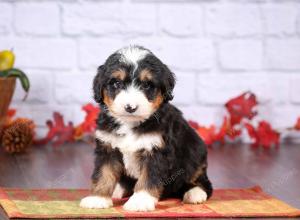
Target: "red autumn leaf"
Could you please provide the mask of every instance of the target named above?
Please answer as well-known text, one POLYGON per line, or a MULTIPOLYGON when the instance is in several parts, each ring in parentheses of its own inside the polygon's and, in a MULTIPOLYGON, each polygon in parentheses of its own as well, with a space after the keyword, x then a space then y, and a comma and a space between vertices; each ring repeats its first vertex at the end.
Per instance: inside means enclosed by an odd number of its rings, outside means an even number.
POLYGON ((300 116, 297 120, 296 125, 295 123, 294 129, 299 130, 300 130, 300 116))
POLYGON ((198 134, 207 145, 212 145, 215 141, 215 126, 211 125, 213 126, 208 127, 208 128, 203 126, 199 126, 197 129, 197 132, 198 134))
POLYGON ((256 129, 249 123, 245 123, 244 125, 248 133, 248 134, 253 141, 254 141, 253 145, 256 146, 260 145, 259 144, 259 139, 256 129))
POLYGON ((197 123, 198 122, 193 121, 189 121, 189 125, 193 128, 195 129, 198 134, 207 145, 211 145, 215 143, 216 142, 224 143, 225 141, 225 136, 227 136, 232 139, 233 139, 241 134, 241 131, 232 127, 228 118, 224 117, 223 123, 218 132, 217 133, 216 128, 213 124, 209 127, 202 126, 197 123))
POLYGON ((47 134, 43 139, 37 140, 36 139, 35 143, 40 144, 46 144, 53 140, 53 146, 58 146, 66 142, 71 142, 74 140, 73 136, 74 132, 73 122, 69 122, 66 126, 63 119, 63 116, 59 113, 54 111, 53 116, 54 121, 48 120, 46 123, 49 129, 48 133, 47 134))
POLYGON ((268 148, 269 148, 273 145, 278 146, 279 144, 280 137, 280 133, 274 130, 268 122, 264 121, 260 121, 257 128, 254 128, 251 124, 247 123, 245 123, 245 126, 247 130, 249 135, 254 141, 254 146, 262 146, 268 148))
POLYGON ((219 131, 217 135, 216 136, 216 141, 218 141, 222 143, 224 143, 225 137, 226 136, 233 140, 241 134, 241 130, 239 130, 233 127, 231 124, 230 120, 226 117, 224 117, 222 126, 221 126, 219 131))
POLYGON ((8 109, 7 113, 6 114, 6 118, 4 120, 4 126, 6 127, 10 125, 13 121, 13 117, 14 117, 16 113, 16 109, 8 109))
POLYGON ((243 118, 246 118, 251 119, 258 113, 252 109, 258 104, 258 103, 254 94, 250 92, 245 92, 239 96, 228 101, 225 105, 230 115, 230 122, 232 126, 233 126, 240 123, 243 118))
POLYGON ((227 135, 230 139, 234 140, 235 138, 240 136, 242 131, 237 129, 231 128, 227 130, 227 135))
POLYGON ((99 107, 95 106, 92 105, 92 104, 88 104, 82 107, 82 108, 86 113, 85 119, 81 126, 84 132, 93 132, 96 128, 96 120, 98 116, 100 111, 99 107))
POLYGON ((191 127, 197 130, 199 128, 199 124, 197 122, 190 120, 188 122, 190 126, 191 127))
POLYGON ((7 116, 10 118, 14 117, 16 113, 16 109, 9 109, 7 112, 7 116))
POLYGON ((188 122, 190 126, 191 127, 195 129, 197 133, 204 142, 204 143, 208 145, 212 145, 215 141, 215 126, 211 125, 213 126, 208 127, 202 126, 197 123, 197 122, 190 120, 188 122))
POLYGON ((75 139, 81 139, 84 133, 89 133, 93 132, 96 128, 96 120, 100 111, 99 107, 93 105, 89 103, 89 104, 84 105, 82 108, 86 113, 86 115, 84 121, 79 125, 75 128, 75 133, 74 135, 75 139))
POLYGON ((258 129, 258 133, 260 137, 260 142, 262 146, 266 147, 270 147, 272 144, 279 145, 279 143, 280 133, 272 129, 271 125, 267 122, 265 121, 261 121, 259 124, 258 129))

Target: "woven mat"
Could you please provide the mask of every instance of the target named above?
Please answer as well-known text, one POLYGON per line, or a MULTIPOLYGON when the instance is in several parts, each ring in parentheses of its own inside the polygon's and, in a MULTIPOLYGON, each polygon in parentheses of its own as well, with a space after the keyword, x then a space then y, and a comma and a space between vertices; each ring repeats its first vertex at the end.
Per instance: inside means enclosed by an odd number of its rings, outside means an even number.
POLYGON ((0 204, 10 218, 89 218, 106 218, 151 217, 293 217, 300 216, 300 210, 292 207, 285 203, 263 192, 260 187, 256 187, 245 189, 216 189, 212 198, 203 204, 196 205, 182 204, 180 200, 176 199, 168 199, 159 202, 155 211, 149 212, 129 212, 122 209, 122 205, 127 199, 118 200, 114 200, 114 207, 107 209, 84 209, 79 207, 79 203, 80 199, 89 194, 89 190, 73 189, 20 189, 0 188, 0 204))

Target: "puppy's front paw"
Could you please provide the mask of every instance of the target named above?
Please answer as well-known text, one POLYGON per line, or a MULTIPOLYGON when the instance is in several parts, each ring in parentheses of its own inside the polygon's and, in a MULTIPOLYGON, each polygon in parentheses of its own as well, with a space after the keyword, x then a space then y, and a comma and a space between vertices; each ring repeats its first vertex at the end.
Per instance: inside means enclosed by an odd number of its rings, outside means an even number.
POLYGON ((185 203, 196 204, 201 203, 207 200, 207 195, 205 191, 199 187, 195 187, 191 189, 184 194, 183 201, 185 203))
POLYGON ((92 208, 99 209, 108 208, 113 206, 112 200, 109 198, 102 197, 98 196, 88 196, 84 198, 83 198, 80 203, 80 207, 85 208, 89 208, 94 209, 92 208))
POLYGON ((134 193, 124 205, 123 207, 125 210, 132 211, 151 211, 155 210, 155 204, 156 204, 158 200, 147 192, 145 191, 140 191, 135 193, 134 193))

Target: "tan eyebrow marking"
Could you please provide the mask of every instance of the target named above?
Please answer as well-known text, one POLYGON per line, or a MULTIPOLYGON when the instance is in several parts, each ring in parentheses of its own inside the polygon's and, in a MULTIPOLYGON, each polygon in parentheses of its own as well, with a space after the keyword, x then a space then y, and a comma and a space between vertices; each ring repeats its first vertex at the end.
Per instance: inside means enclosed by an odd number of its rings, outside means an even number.
POLYGON ((108 93, 106 89, 104 89, 103 92, 103 101, 109 109, 110 109, 113 102, 113 101, 108 95, 108 93))
POLYGON ((112 76, 118 79, 123 80, 124 80, 126 76, 126 72, 123 70, 118 70, 113 72, 112 71, 112 76))
POLYGON ((152 79, 153 77, 152 73, 148 70, 147 69, 143 69, 145 70, 142 70, 139 77, 141 81, 147 81, 152 79))
POLYGON ((162 92, 159 92, 153 101, 152 106, 152 108, 156 110, 156 108, 157 110, 163 101, 163 97, 161 93, 162 92))

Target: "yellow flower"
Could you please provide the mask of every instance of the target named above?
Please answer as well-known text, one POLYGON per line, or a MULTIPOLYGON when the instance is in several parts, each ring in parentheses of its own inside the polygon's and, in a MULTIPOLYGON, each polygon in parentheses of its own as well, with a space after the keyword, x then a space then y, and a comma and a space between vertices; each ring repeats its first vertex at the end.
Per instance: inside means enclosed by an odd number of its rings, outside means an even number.
POLYGON ((1 71, 7 70, 13 68, 15 57, 14 53, 13 52, 8 50, 5 50, 0 52, 0 71, 1 71))

